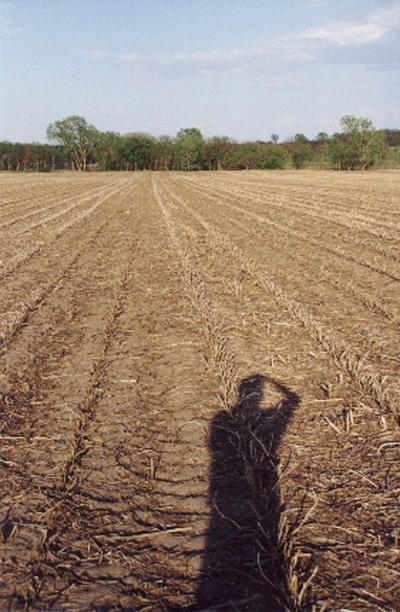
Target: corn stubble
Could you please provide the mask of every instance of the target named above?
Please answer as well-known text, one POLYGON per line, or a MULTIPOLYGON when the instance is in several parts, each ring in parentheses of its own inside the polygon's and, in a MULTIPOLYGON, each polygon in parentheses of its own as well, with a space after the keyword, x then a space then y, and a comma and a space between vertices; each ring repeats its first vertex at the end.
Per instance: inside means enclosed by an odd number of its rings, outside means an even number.
POLYGON ((399 282, 400 276, 398 174, 393 172, 344 175, 325 172, 100 174, 84 180, 71 173, 60 174, 51 184, 41 177, 2 176, 6 202, 0 212, 0 232, 10 232, 0 258, 3 312, 0 322, 1 477, 4 484, 1 535, 0 605, 9 609, 232 610, 275 610, 320 612, 331 610, 397 610, 400 593, 400 423, 399 282))

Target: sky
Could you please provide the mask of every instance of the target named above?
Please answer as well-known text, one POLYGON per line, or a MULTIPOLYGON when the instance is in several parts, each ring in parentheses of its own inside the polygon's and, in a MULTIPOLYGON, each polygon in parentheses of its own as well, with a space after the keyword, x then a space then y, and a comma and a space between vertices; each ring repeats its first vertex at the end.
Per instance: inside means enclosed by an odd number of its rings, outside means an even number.
POLYGON ((340 118, 347 114, 370 118, 377 128, 400 128, 400 0, 0 0, 0 64, 2 91, 0 105, 0 140, 45 142, 48 124, 71 115, 81 115, 102 131, 114 130, 122 134, 138 131, 173 136, 182 128, 198 127, 205 137, 228 136, 237 140, 268 140, 273 132, 282 142, 300 132, 313 139, 319 132, 340 132, 340 118))

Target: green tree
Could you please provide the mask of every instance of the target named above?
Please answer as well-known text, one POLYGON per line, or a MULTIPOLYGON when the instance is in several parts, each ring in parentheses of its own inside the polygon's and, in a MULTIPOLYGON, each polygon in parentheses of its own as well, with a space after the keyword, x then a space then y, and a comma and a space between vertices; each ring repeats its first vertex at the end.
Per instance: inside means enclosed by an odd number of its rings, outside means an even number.
POLYGON ((316 141, 320 143, 323 143, 328 141, 329 139, 329 137, 327 133, 325 132, 319 132, 317 136, 316 137, 316 141))
POLYGON ((257 167, 257 162, 259 157, 258 154, 256 143, 252 142, 244 142, 239 145, 238 155, 239 165, 239 169, 243 169, 248 170, 257 167))
POLYGON ((86 170, 89 156, 94 149, 99 139, 99 131, 92 125, 87 123, 86 119, 80 116, 71 116, 61 120, 59 120, 49 125, 47 129, 47 135, 48 139, 56 142, 64 147, 70 153, 73 167, 79 170, 86 170))
POLYGON ((5 170, 12 171, 12 158, 11 153, 13 145, 10 141, 4 141, 0 143, 0 169, 5 170))
POLYGON ((312 154, 312 162, 320 169, 324 168, 329 167, 329 135, 325 132, 319 132, 316 137, 314 141, 311 142, 312 154))
POLYGON ((155 170, 170 170, 172 165, 172 160, 173 140, 167 135, 162 135, 155 141, 153 155, 153 166, 155 170))
POLYGON ((29 169, 39 172, 49 172, 56 169, 63 169, 68 163, 68 155, 62 147, 34 142, 29 145, 30 149, 30 156, 29 169))
POLYGON ((283 150, 279 147, 271 143, 260 141, 254 142, 246 142, 239 145, 238 155, 239 165, 238 164, 239 169, 280 169, 284 167, 285 163, 285 158, 283 150))
POLYGON ((155 145, 155 140, 150 134, 139 132, 124 135, 121 141, 120 154, 125 162, 125 168, 128 169, 138 170, 151 169, 153 160, 155 145))
POLYGON ((358 118, 352 115, 347 115, 341 118, 341 125, 344 132, 340 135, 336 135, 331 139, 330 153, 331 163, 336 167, 340 169, 348 169, 352 170, 359 169, 365 170, 370 167, 378 163, 382 162, 386 148, 386 135, 384 131, 377 131, 373 126, 371 120, 362 117, 358 118))
POLYGON ((30 145, 28 144, 24 144, 23 151, 23 170, 25 171, 29 168, 30 162, 30 145))
POLYGON ((308 156, 306 152, 302 151, 295 151, 292 156, 292 162, 293 166, 297 169, 300 169, 304 167, 307 160, 308 160, 308 156))
POLYGON ((305 135, 301 133, 297 133, 294 138, 294 140, 296 143, 307 144, 309 143, 309 141, 305 135))
POLYGON ((96 158, 100 163, 101 169, 106 170, 118 170, 119 148, 121 144, 121 135, 112 131, 108 131, 106 132, 100 132, 95 148, 96 158))
POLYGON ((311 143, 305 135, 301 133, 297 133, 294 137, 293 141, 287 144, 291 154, 291 162, 294 167, 298 169, 303 168, 306 164, 312 160, 312 152, 311 143))
POLYGON ((179 131, 176 137, 174 145, 174 165, 176 169, 185 170, 185 171, 202 169, 203 163, 203 159, 204 139, 199 129, 195 128, 186 128, 179 131))
POLYGON ((12 147, 11 154, 11 164, 13 169, 17 171, 20 171, 23 165, 23 148, 24 150, 23 144, 19 143, 14 143, 12 147))
POLYGON ((235 155, 238 149, 238 144, 233 140, 225 136, 221 137, 214 136, 206 141, 203 150, 203 158, 205 163, 205 167, 209 170, 226 170, 235 168, 235 155))
POLYGON ((258 145, 258 150, 259 152, 257 162, 257 168, 268 169, 283 169, 285 165, 285 158, 284 151, 279 147, 272 145, 268 143, 262 143, 258 145))

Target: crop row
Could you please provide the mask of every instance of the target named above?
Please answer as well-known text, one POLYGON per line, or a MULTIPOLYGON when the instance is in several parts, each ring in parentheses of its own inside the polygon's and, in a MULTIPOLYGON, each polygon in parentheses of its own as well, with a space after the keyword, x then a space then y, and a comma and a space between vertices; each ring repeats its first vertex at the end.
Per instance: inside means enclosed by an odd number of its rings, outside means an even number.
MULTIPOLYGON (((261 225, 265 225, 277 229, 282 241, 287 235, 292 236, 299 241, 300 245, 310 245, 315 248, 317 255, 322 250, 339 258, 340 261, 346 261, 355 263, 376 273, 382 276, 396 281, 400 280, 400 275, 386 266, 377 265, 372 261, 363 257, 355 256, 346 248, 341 247, 338 243, 338 239, 333 241, 334 247, 313 237, 311 233, 305 233, 289 227, 285 224, 279 223, 263 215, 262 216, 246 208, 242 207, 226 202, 222 202, 215 196, 207 193, 207 198, 219 204, 223 203, 224 207, 228 209, 233 210, 254 220, 261 225)), ((324 236, 326 239, 326 234, 324 231, 324 236)), ((383 253, 387 257, 388 253, 383 253)), ((296 252, 296 257, 298 256, 298 252, 296 252)), ((357 243, 357 240, 352 243, 357 243)))
MULTIPOLYGON (((48 215, 42 218, 38 221, 31 224, 16 233, 16 236, 29 232, 37 227, 47 226, 47 224, 68 214, 70 211, 81 208, 82 204, 83 203, 93 198, 93 195, 84 196, 84 197, 78 201, 64 208, 60 211, 54 214, 48 215)), ((121 187, 120 184, 118 187, 112 186, 106 191, 106 195, 95 203, 93 206, 97 207, 98 203, 104 201, 110 197, 118 192, 121 187)), ((95 190, 99 193, 104 192, 104 190, 95 190)), ((125 183, 128 182, 126 178, 125 183)))
MULTIPOLYGON (((64 234, 67 230, 71 229, 86 219, 101 205, 112 197, 118 195, 121 191, 121 185, 117 188, 113 188, 107 191, 106 195, 96 200, 92 206, 83 210, 78 209, 75 214, 61 225, 52 231, 46 231, 46 241, 29 242, 22 248, 18 248, 17 253, 14 257, 9 259, 8 264, 0 273, 0 280, 9 276, 17 270, 20 266, 28 261, 34 256, 40 253, 50 244, 64 234)), ((47 220, 42 220, 41 224, 36 225, 43 225, 47 220)), ((78 205, 72 207, 76 209, 78 205)))
MULTIPOLYGON (((271 212, 280 213, 286 213, 285 219, 296 219, 304 226, 302 216, 306 215, 317 221, 319 226, 323 223, 325 239, 329 236, 336 245, 338 241, 349 245, 349 248, 356 245, 367 251, 374 251, 379 253, 387 259, 400 260, 400 241, 398 231, 386 232, 374 229, 376 224, 372 227, 368 224, 355 223, 352 219, 347 223, 343 221, 349 213, 340 213, 337 218, 332 219, 332 211, 324 208, 324 213, 307 213, 307 204, 292 201, 286 206, 281 198, 265 197, 258 197, 243 190, 240 195, 247 203, 250 195, 252 203, 258 201, 262 204, 263 222, 273 224, 281 230, 283 225, 271 218, 271 212), (375 237, 377 241, 372 242, 368 237, 364 238, 354 233, 357 229, 375 237), (335 232, 328 224, 332 223, 347 230, 343 233, 335 232), (390 244, 382 243, 386 239, 390 244)), ((233 194, 236 198, 237 193, 225 190, 217 198, 214 190, 206 188, 202 185, 193 182, 194 189, 204 192, 208 198, 220 201, 224 199, 231 202, 233 194)), ((296 235, 286 222, 284 226, 286 232, 296 235)), ((240 212, 247 213, 246 208, 239 207, 240 212)), ((312 234, 313 228, 307 234, 308 238, 312 234)), ((319 241, 314 239, 314 243, 324 245, 319 241)), ((304 238, 304 234, 297 233, 299 237, 304 238)), ((389 225, 390 229, 394 230, 393 225, 389 225)), ((319 205, 318 210, 322 210, 319 205)))
MULTIPOLYGON (((171 243, 177 254, 182 272, 182 282, 209 348, 210 354, 209 366, 218 376, 221 388, 221 405, 230 415, 238 389, 238 366, 236 354, 228 348, 228 339, 224 332, 223 318, 216 304, 208 299, 206 286, 199 271, 191 260, 189 253, 183 247, 176 232, 175 227, 167 206, 161 195, 156 182, 153 179, 153 193, 163 215, 171 243)), ((283 521, 279 526, 277 545, 280 551, 277 555, 282 554, 285 560, 285 577, 279 574, 279 570, 266 576, 262 568, 264 554, 271 545, 269 532, 270 525, 265 524, 267 501, 263 499, 263 492, 258 489, 255 474, 258 462, 267 461, 269 466, 275 470, 275 480, 279 482, 280 474, 268 451, 252 429, 252 425, 248 424, 253 441, 250 446, 252 459, 246 460, 248 450, 244 441, 239 434, 238 444, 243 454, 243 461, 249 461, 246 465, 250 488, 254 497, 252 507, 260 526, 258 561, 258 576, 268 589, 272 588, 282 611, 300 610, 315 573, 311 573, 307 578, 298 574, 297 565, 298 557, 292 554, 294 544, 283 521)))
MULTIPOLYGON (((382 222, 378 217, 370 217, 352 213, 348 209, 337 211, 333 210, 322 201, 312 205, 312 196, 305 196, 301 199, 290 198, 287 193, 272 194, 263 192, 257 192, 236 188, 232 189, 230 185, 222 187, 208 182, 208 187, 192 179, 183 178, 183 182, 191 182, 198 189, 218 194, 227 198, 238 197, 248 201, 250 195, 252 201, 259 201, 262 205, 277 211, 285 211, 292 215, 294 211, 300 215, 307 216, 318 221, 323 221, 325 228, 327 221, 351 231, 358 229, 376 237, 380 240, 385 239, 399 243, 399 236, 395 222, 382 222), (377 231, 377 227, 382 228, 377 231)), ((379 211, 379 217, 382 218, 382 211, 379 211)), ((390 215, 386 214, 384 219, 388 219, 390 215)))
MULTIPOLYGON (((38 208, 34 206, 28 208, 24 206, 23 208, 24 214, 16 217, 10 218, 0 224, 0 229, 4 227, 10 228, 13 224, 14 225, 41 213, 46 212, 63 205, 72 200, 76 201, 78 197, 77 205, 79 205, 97 194, 99 194, 105 189, 96 187, 89 190, 84 193, 70 195, 54 202, 52 197, 51 199, 51 204, 38 208), (34 211, 29 209, 34 208, 34 211)), ((48 199, 42 196, 39 200, 39 204, 43 202, 43 199, 48 199)), ((25 232, 29 230, 21 230, 25 232)), ((63 209, 67 212, 68 209, 63 209)))
MULTIPOLYGON (((27 460, 26 487, 20 482, 21 489, 9 497, 11 517, 20 525, 21 534, 17 533, 9 547, 11 554, 4 571, 13 571, 22 578, 0 589, 5 597, 18 598, 15 605, 29 607, 54 605, 62 592, 76 582, 76 575, 71 568, 76 561, 77 538, 82 535, 79 531, 92 510, 79 495, 81 480, 81 462, 93 446, 91 424, 96 418, 96 409, 102 395, 103 380, 106 376, 110 361, 109 356, 128 295, 127 286, 134 262, 132 255, 137 239, 129 236, 118 244, 118 254, 122 253, 124 261, 119 269, 116 280, 108 265, 98 267, 98 258, 93 257, 94 247, 99 244, 110 244, 110 232, 121 224, 114 214, 98 221, 94 232, 82 243, 63 269, 59 270, 38 296, 31 296, 25 315, 27 338, 21 337, 22 348, 34 332, 35 324, 30 319, 32 307, 50 315, 51 322, 46 333, 36 338, 35 357, 27 375, 36 401, 31 401, 29 434, 22 430, 21 442, 14 451, 11 474, 14 478, 19 464, 27 460), (76 355, 77 343, 84 333, 90 348, 90 362, 81 364, 82 355, 76 355), (101 273, 101 287, 105 284, 115 291, 100 306, 98 298, 99 288, 96 284, 101 273), (60 302, 64 297, 72 308, 58 328, 57 312, 60 302), (59 358, 65 354, 78 382, 71 385, 59 358), (36 552, 33 557, 20 555, 18 546, 21 539, 36 552), (85 317, 74 319, 74 315, 95 317, 100 333, 94 333, 85 317), (17 496, 23 509, 17 510, 13 504, 17 496), (85 282, 85 276, 93 283, 89 288, 85 282), (72 405, 71 392, 73 388, 76 399, 72 405), (89 306, 81 303, 83 294, 89 306), (44 413, 47 402, 49 406, 48 414, 44 413)), ((87 551, 87 559, 100 564, 105 554, 90 542, 91 552, 87 551)), ((6 341, 6 350, 19 331, 15 328, 6 341)), ((11 385, 16 391, 25 383, 21 380, 11 385)), ((116 254, 113 258, 120 264, 116 254)), ((85 346, 82 354, 87 355, 85 346)))
POLYGON ((19 177, 11 175, 8 182, 4 174, 0 178, 2 189, 2 208, 4 211, 19 210, 25 209, 30 206, 39 204, 44 200, 49 201, 52 199, 63 197, 67 193, 78 196, 83 194, 81 193, 92 186, 98 187, 100 183, 109 184, 110 177, 89 176, 73 177, 67 174, 44 175, 38 180, 34 180, 26 174, 19 177))
POLYGON ((371 213, 388 218, 398 219, 400 214, 394 205, 398 198, 396 182, 388 183, 388 177, 380 176, 379 189, 377 189, 377 179, 371 175, 373 181, 372 185, 364 182, 370 177, 364 177, 358 182, 351 178, 346 181, 340 182, 340 177, 330 174, 328 180, 325 184, 319 175, 311 175, 310 179, 304 187, 300 187, 301 177, 295 176, 293 185, 286 177, 279 176, 279 179, 268 176, 268 181, 259 179, 249 180, 242 176, 231 176, 228 184, 251 190, 255 189, 256 193, 265 197, 280 199, 289 202, 298 201, 317 210, 323 208, 336 209, 337 213, 348 213, 354 208, 362 221, 364 212, 367 216, 371 213), (333 184, 337 185, 334 189, 333 184))
MULTIPOLYGON (((96 239, 99 234, 106 227, 110 220, 108 219, 98 226, 93 234, 87 238, 80 244, 78 249, 63 268, 46 284, 43 287, 35 289, 30 295, 28 300, 14 311, 7 312, 3 317, 0 324, 0 348, 3 348, 11 342, 13 338, 26 323, 31 312, 38 308, 43 301, 57 288, 78 260, 81 255, 96 239)), ((23 261, 16 263, 16 267, 23 261)), ((33 256, 34 252, 28 255, 33 256)))
MULTIPOLYGON (((82 460, 90 451, 92 444, 89 429, 90 425, 95 419, 97 405, 102 395, 102 383, 109 365, 108 354, 116 332, 119 319, 123 311, 126 298, 129 270, 125 269, 120 277, 114 301, 105 317, 105 326, 99 351, 93 362, 87 387, 83 397, 75 411, 77 417, 72 447, 59 474, 56 492, 45 514, 45 522, 42 526, 45 536, 40 543, 39 550, 43 566, 47 568, 40 577, 40 584, 36 583, 36 589, 48 605, 54 603, 60 595, 54 579, 55 574, 63 575, 63 569, 70 567, 73 556, 69 554, 69 547, 73 547, 73 542, 66 535, 70 531, 76 530, 76 524, 82 522, 85 511, 79 507, 79 494, 81 483, 80 469, 82 460)), ((36 580, 32 575, 32 581, 36 580)))
MULTIPOLYGON (((306 243, 308 247, 311 243, 315 248, 315 256, 310 253, 302 254, 301 249, 296 249, 295 258, 297 262, 303 262, 302 277, 309 280, 309 285, 313 285, 311 280, 315 279, 315 274, 310 275, 307 271, 311 263, 318 269, 323 279, 341 294, 346 294, 355 302, 361 304, 371 312, 380 314, 391 324, 400 328, 400 321, 384 300, 365 292, 355 276, 350 281, 342 277, 343 270, 330 264, 329 266, 321 266, 320 249, 333 254, 341 261, 352 261, 361 264, 359 259, 355 260, 347 251, 338 247, 331 250, 328 246, 320 244, 311 237, 306 241, 305 234, 294 230, 248 211, 226 204, 230 208, 245 214, 258 222, 262 227, 265 223, 280 230, 273 235, 275 241, 280 242, 282 250, 288 247, 286 235, 290 235, 299 240, 300 245, 306 243)), ((385 270, 364 262, 366 267, 385 277, 385 270)), ((231 223, 235 220, 230 216, 231 223)), ((355 239, 354 243, 359 244, 355 239)), ((252 232, 254 236, 254 227, 252 232)))
POLYGON ((222 248, 230 254, 234 260, 255 279, 260 286, 264 288, 281 302, 293 318, 298 321, 323 348, 328 351, 337 365, 345 370, 358 384, 361 390, 369 394, 383 409, 391 411, 399 420, 398 398, 395 387, 394 381, 388 383, 385 377, 377 373, 372 374, 364 365, 364 359, 350 349, 347 344, 339 340, 337 331, 321 325, 301 304, 288 295, 279 284, 258 262, 247 256, 228 238, 216 230, 197 213, 182 199, 174 196, 175 200, 196 218, 210 237, 210 242, 217 248, 222 248))
MULTIPOLYGON (((267 240, 263 232, 258 236, 253 225, 245 226, 228 214, 224 222, 229 228, 233 223, 241 229, 240 233, 250 233, 252 245, 258 242, 263 245, 264 257, 270 260, 267 255, 268 250, 284 254, 286 261, 285 265, 279 264, 279 273, 281 284, 285 278, 285 284, 296 288, 295 278, 301 277, 301 288, 306 284, 308 288, 308 302, 314 295, 313 306, 318 305, 323 299, 326 305, 324 309, 325 316, 330 309, 332 301, 332 296, 323 291, 323 282, 331 286, 337 293, 334 299, 336 319, 341 312, 346 311, 345 327, 349 326, 349 306, 348 297, 350 297, 353 303, 361 305, 376 316, 371 318, 371 322, 377 329, 377 333, 382 335, 382 330, 393 332, 397 326, 399 332, 399 317, 386 301, 372 295, 362 288, 353 274, 350 282, 348 270, 344 269, 337 265, 331 264, 321 265, 320 254, 317 250, 313 256, 299 248, 291 247, 283 232, 272 233, 267 240), (341 308, 337 308, 340 302, 341 308), (297 269, 292 271, 293 266, 297 269)), ((376 360, 381 362, 381 357, 388 352, 387 342, 385 338, 381 351, 376 360)), ((222 207, 219 207, 217 216, 213 207, 213 220, 221 224, 220 212, 222 207)), ((359 339, 363 346, 365 342, 364 327, 359 330, 359 339)), ((378 349, 374 341, 374 351, 370 352, 371 357, 378 349)), ((356 330, 352 326, 352 335, 354 340, 356 330)), ((356 311, 354 315, 358 318, 360 313, 356 311)), ((171 194, 167 187, 167 191, 171 194)))

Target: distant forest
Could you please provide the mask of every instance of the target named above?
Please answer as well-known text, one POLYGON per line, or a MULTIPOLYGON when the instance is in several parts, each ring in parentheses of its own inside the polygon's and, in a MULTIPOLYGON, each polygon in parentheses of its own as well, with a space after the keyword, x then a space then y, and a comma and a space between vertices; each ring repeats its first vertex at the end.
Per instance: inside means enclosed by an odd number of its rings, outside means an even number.
POLYGON ((168 136, 154 137, 147 133, 135 132, 122 135, 115 132, 101 132, 80 116, 72 116, 48 125, 47 139, 54 144, 0 142, 0 171, 48 172, 61 169, 130 171, 153 170, 178 170, 182 171, 305 168, 346 170, 367 169, 373 167, 400 168, 400 129, 376 130, 369 119, 348 115, 341 118, 342 131, 331 136, 321 131, 312 141, 299 132, 292 138, 280 143, 278 134, 271 134, 269 141, 258 140, 240 143, 228 137, 204 138, 198 128, 181 129, 174 138, 168 136))

